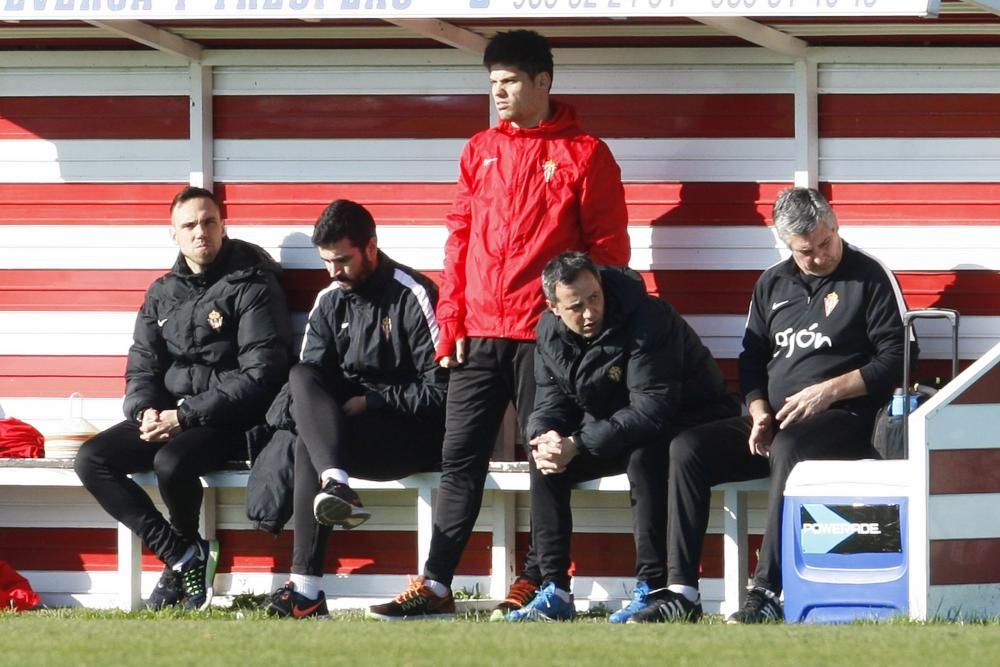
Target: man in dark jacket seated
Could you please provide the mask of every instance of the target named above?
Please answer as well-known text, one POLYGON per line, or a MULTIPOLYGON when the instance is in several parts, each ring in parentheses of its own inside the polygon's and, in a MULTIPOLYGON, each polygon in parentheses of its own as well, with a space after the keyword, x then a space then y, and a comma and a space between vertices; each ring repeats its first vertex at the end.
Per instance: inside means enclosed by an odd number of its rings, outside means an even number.
POLYGON ((623 623, 637 610, 665 591, 667 450, 671 439, 685 428, 738 414, 737 399, 728 393, 720 369, 695 332, 668 303, 647 294, 639 277, 626 269, 598 268, 585 254, 573 252, 560 255, 546 265, 541 282, 549 310, 538 323, 535 356, 536 399, 526 432, 530 440, 532 541, 544 584, 532 603, 507 615, 506 620, 567 620, 575 617, 569 574, 572 521, 570 494, 576 482, 626 472, 629 477, 637 560, 637 582, 632 603, 608 620, 623 623))
POLYGON ((171 234, 180 251, 172 271, 156 280, 149 288, 137 318, 127 363, 124 408, 126 419, 83 444, 74 464, 82 483, 108 513, 135 533, 166 566, 148 602, 153 609, 182 602, 187 609, 205 608, 210 604, 219 544, 200 538, 198 524, 203 493, 199 475, 222 468, 233 457, 243 458, 244 431, 259 421, 284 381, 290 364, 291 328, 284 294, 277 280, 281 267, 256 245, 228 238, 219 205, 211 191, 188 186, 171 203, 171 234), (127 474, 151 470, 156 473, 160 493, 169 513, 169 520, 158 511, 147 494, 127 474))
POLYGON ((766 528, 750 590, 741 609, 729 616, 728 623, 739 624, 781 620, 781 525, 785 482, 799 461, 823 459, 859 459, 875 455, 870 440, 875 415, 902 376, 904 347, 902 314, 906 309, 897 281, 890 271, 876 259, 841 239, 836 216, 820 191, 801 187, 784 190, 773 206, 774 228, 792 256, 764 271, 754 287, 739 363, 740 383, 749 414, 689 430, 671 445, 668 496, 670 505, 668 599, 638 612, 638 619, 659 621, 696 620, 700 616, 699 567, 713 484, 770 476, 766 528))
POLYGON ((318 218, 311 238, 334 283, 319 293, 309 317, 302 346, 301 362, 292 368, 288 384, 291 416, 297 436, 294 453, 294 540, 291 579, 274 593, 265 607, 270 615, 299 618, 328 616, 325 592, 321 589, 328 539, 333 526, 352 529, 371 517, 356 493, 348 486, 349 476, 380 480, 397 479, 416 472, 432 470, 439 467, 443 435, 447 372, 434 361, 439 332, 434 312, 438 290, 427 277, 392 260, 378 249, 374 221, 366 208, 349 200, 336 200, 318 218))

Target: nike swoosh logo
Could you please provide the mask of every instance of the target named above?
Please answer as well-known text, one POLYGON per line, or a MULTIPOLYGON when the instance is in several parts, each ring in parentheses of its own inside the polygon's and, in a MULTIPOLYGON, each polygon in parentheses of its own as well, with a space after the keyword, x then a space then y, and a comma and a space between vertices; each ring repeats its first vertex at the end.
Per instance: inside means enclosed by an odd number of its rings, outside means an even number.
POLYGON ((791 301, 789 300, 783 300, 785 301, 775 302, 772 305, 772 311, 776 310, 789 303, 791 301))
POLYGON ((490 157, 492 158, 487 158, 483 160, 483 163, 482 163, 484 167, 489 165, 497 161, 498 161, 498 157, 490 157))
POLYGON ((168 317, 163 319, 158 319, 157 322, 158 326, 162 328, 162 326, 168 321, 168 317))
POLYGON ((295 606, 292 607, 292 613, 293 617, 297 619, 307 616, 317 610, 322 604, 322 599, 313 605, 312 606, 300 609, 299 607, 295 606))

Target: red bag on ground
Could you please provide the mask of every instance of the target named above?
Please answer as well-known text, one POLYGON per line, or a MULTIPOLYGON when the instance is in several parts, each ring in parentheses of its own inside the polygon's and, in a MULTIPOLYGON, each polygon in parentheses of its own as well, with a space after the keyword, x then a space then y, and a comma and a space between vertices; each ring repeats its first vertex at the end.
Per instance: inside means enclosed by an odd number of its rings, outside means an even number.
POLYGON ((28 581, 4 561, 0 560, 0 609, 12 609, 19 612, 34 609, 40 602, 40 598, 32 589, 28 581))
POLYGON ((32 426, 15 418, 0 419, 0 458, 42 458, 44 454, 44 436, 32 426))

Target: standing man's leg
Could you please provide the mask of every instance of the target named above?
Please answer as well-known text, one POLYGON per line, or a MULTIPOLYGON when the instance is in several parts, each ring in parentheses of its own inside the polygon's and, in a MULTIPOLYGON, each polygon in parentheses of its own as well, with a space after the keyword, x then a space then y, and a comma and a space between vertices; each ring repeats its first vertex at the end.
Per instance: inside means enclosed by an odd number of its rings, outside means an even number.
POLYGON ((442 476, 436 502, 430 553, 422 576, 414 580, 408 589, 391 602, 370 607, 367 615, 384 620, 396 620, 404 618, 445 616, 454 612, 454 604, 450 589, 455 570, 469 539, 480 510, 490 456, 508 403, 516 397, 515 360, 519 359, 518 343, 503 339, 469 339, 466 364, 451 370, 446 410, 444 443, 442 450, 442 476))

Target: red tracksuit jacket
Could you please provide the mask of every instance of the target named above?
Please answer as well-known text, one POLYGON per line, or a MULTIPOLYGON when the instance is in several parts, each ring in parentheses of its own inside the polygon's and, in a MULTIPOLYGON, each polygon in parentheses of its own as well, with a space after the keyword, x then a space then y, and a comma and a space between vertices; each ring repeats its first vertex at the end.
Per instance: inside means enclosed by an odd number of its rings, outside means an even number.
POLYGON ((466 336, 534 340, 536 323, 545 306, 539 278, 545 264, 561 252, 572 250, 587 252, 597 264, 626 266, 630 257, 626 210, 620 170, 605 142, 582 131, 572 107, 552 100, 552 117, 535 128, 518 128, 505 121, 472 137, 462 152, 457 195, 447 221, 449 231, 437 317, 442 331, 437 358, 453 353, 455 340, 466 336))

